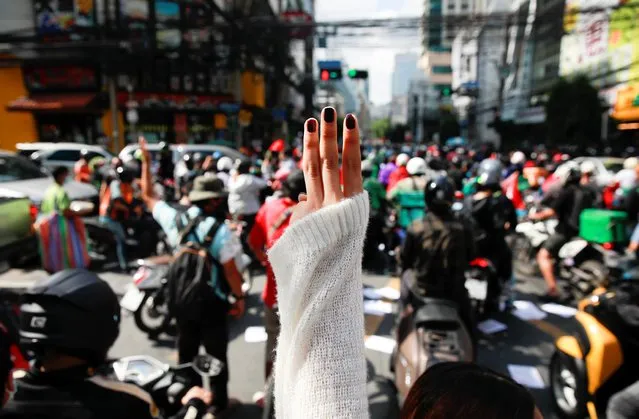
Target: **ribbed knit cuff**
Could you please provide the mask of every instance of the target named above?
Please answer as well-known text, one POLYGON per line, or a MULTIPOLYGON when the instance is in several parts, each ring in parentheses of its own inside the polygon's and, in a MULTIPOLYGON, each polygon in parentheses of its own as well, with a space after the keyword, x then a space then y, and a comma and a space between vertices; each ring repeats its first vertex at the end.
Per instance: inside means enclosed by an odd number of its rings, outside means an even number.
POLYGON ((363 237, 365 233, 369 218, 369 199, 366 191, 353 197, 321 209, 292 224, 269 251, 269 260, 276 261, 292 258, 296 254, 314 252, 321 249, 329 248, 344 237, 359 232, 363 237))

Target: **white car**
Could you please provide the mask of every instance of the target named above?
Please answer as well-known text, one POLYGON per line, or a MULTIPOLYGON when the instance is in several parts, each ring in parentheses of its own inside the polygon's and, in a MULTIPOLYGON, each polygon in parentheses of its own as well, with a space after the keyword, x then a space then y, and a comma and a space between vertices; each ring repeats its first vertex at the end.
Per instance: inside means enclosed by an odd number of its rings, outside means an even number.
POLYGON ((577 157, 560 165, 553 174, 563 179, 572 168, 578 168, 586 161, 592 162, 595 168, 595 179, 597 186, 604 187, 610 184, 614 179, 615 174, 623 169, 624 158, 608 157, 577 157))
MULTIPOLYGON (((212 155, 217 152, 223 156, 227 156, 234 160, 244 160, 247 158, 243 154, 232 148, 220 145, 200 144, 171 144, 170 147, 173 153, 173 159, 176 164, 179 162, 183 154, 188 153, 200 153, 204 156, 212 155)), ((137 144, 129 144, 119 153, 119 157, 123 162, 127 162, 133 159, 136 151, 140 148, 137 144)), ((160 144, 148 144, 148 149, 154 160, 160 149, 160 144)))
POLYGON ((35 142, 33 143, 21 143, 17 144, 18 153, 23 156, 38 162, 44 167, 51 171, 55 168, 61 166, 67 167, 73 171, 74 164, 80 159, 81 152, 85 150, 88 152, 88 160, 98 157, 102 157, 108 161, 110 161, 113 155, 100 146, 77 143, 57 143, 35 142))

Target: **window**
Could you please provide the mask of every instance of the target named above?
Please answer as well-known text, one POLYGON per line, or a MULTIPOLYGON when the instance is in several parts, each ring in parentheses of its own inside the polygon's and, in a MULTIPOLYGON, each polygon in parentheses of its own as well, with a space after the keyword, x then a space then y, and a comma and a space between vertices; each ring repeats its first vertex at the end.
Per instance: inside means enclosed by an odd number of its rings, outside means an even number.
POLYGON ((40 178, 47 177, 46 173, 40 168, 28 161, 20 157, 6 156, 0 156, 0 182, 7 182, 40 178))
POLYGON ((452 69, 451 66, 433 66, 432 69, 432 73, 435 74, 448 74, 452 73, 452 69))
POLYGON ((63 161, 76 161, 80 159, 80 150, 59 150, 52 153, 45 157, 46 160, 63 161))

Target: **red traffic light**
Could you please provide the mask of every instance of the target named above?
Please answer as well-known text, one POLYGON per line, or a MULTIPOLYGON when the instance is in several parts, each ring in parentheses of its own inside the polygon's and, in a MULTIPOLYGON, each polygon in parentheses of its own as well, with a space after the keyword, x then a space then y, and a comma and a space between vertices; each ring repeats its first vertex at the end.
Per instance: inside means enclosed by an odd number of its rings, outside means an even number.
POLYGON ((328 70, 322 70, 320 74, 320 79, 323 81, 328 81, 330 78, 330 74, 328 70))

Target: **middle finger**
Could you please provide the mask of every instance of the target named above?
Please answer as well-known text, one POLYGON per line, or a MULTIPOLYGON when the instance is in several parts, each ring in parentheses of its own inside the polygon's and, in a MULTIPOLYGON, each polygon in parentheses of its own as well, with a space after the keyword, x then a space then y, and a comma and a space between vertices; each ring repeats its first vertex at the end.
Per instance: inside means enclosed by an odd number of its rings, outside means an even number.
POLYGON ((324 202, 329 203, 334 203, 339 201, 342 197, 339 178, 339 158, 337 140, 337 126, 336 121, 337 117, 335 109, 331 107, 325 107, 322 113, 322 119, 320 141, 320 157, 322 169, 322 179, 324 190, 324 202))

